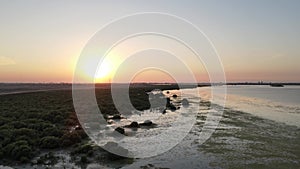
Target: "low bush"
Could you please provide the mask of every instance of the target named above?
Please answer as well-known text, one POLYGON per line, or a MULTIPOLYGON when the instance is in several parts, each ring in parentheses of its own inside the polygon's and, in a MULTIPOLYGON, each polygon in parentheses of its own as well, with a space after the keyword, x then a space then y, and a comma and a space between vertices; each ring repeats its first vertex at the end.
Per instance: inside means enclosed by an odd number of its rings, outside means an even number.
POLYGON ((52 136, 45 136, 47 137, 43 137, 40 141, 40 147, 43 148, 51 149, 55 148, 59 148, 60 146, 60 139, 56 137, 52 136))

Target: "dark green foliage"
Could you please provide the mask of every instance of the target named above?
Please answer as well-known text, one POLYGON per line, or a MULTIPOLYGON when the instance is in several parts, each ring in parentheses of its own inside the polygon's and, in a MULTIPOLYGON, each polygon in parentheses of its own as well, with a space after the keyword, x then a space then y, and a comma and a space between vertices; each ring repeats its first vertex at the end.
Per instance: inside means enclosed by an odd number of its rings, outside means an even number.
POLYGON ((3 150, 4 154, 13 159, 17 160, 21 160, 22 157, 23 161, 25 159, 29 159, 33 156, 33 152, 32 148, 28 143, 27 141, 21 140, 22 141, 17 141, 9 144, 3 148, 3 150))
POLYGON ((40 147, 43 148, 51 149, 54 148, 58 148, 60 145, 60 139, 56 137, 52 136, 45 136, 47 137, 43 137, 40 142, 40 147))
POLYGON ((58 129, 57 127, 47 127, 49 128, 45 128, 42 133, 42 136, 53 136, 61 138, 59 137, 63 136, 64 133, 62 129, 58 129))
POLYGON ((15 141, 27 141, 29 145, 35 145, 37 140, 31 137, 24 135, 20 135, 13 139, 15 141))
POLYGON ((79 154, 88 154, 90 151, 91 153, 93 149, 92 145, 88 144, 84 144, 82 145, 78 145, 71 153, 72 155, 79 154))
MULTIPOLYGON (((42 92, 0 96, 0 151, 0 162, 10 160, 22 162, 29 162, 34 156, 38 155, 39 150, 44 149, 52 149, 59 148, 64 140, 62 138, 64 134, 69 132, 69 126, 64 125, 67 118, 74 112, 72 102, 65 103, 72 98, 71 91, 53 91, 51 92, 42 92)), ((81 137, 80 135, 78 140, 76 138, 76 142, 80 141, 81 137)), ((79 134, 86 135, 78 132, 79 134)), ((70 143, 71 146, 74 143, 70 143)))
MULTIPOLYGON (((4 161, 10 161, 11 163, 20 162, 29 162, 33 157, 38 155, 41 150, 50 149, 63 148, 80 143, 84 140, 87 140, 87 136, 84 131, 80 128, 77 130, 71 130, 71 128, 79 124, 72 102, 72 90, 60 90, 58 91, 51 91, 30 93, 6 95, 0 95, 0 163, 4 165, 4 161)), ((150 107, 147 92, 157 88, 162 89, 173 89, 177 87, 173 85, 164 85, 160 86, 156 85, 143 85, 139 86, 131 85, 129 92, 132 104, 139 110, 144 110, 150 107)), ((111 90, 109 86, 103 86, 95 90, 98 105, 104 115, 113 115, 122 113, 123 112, 118 112, 114 106, 111 95, 111 90)), ((87 145, 83 145, 78 148, 75 148, 74 154, 88 153, 85 155, 92 156, 93 154, 93 150, 91 146, 87 145)), ((55 161, 50 154, 39 160, 42 162, 50 158, 51 163, 55 161)), ((84 156, 80 161, 84 163, 87 159, 84 156)))
POLYGON ((4 146, 10 143, 12 138, 12 130, 4 128, 5 129, 1 129, 0 132, 0 136, 1 146, 4 146))
POLYGON ((0 116, 0 126, 4 125, 11 121, 9 118, 4 117, 0 116))
POLYGON ((74 132, 69 132, 65 133, 62 137, 62 145, 65 146, 70 146, 75 144, 81 142, 81 138, 80 134, 76 131, 72 131, 74 132))
POLYGON ((37 135, 37 131, 32 129, 26 128, 19 128, 21 129, 17 129, 13 130, 13 137, 23 136, 27 136, 32 138, 36 138, 38 134, 37 135))

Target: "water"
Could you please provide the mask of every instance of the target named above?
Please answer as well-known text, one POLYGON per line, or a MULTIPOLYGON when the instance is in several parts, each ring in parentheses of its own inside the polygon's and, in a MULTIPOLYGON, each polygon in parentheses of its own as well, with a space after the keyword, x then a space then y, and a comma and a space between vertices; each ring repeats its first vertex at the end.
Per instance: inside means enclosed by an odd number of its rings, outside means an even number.
MULTIPOLYGON (((280 88, 274 88, 267 86, 228 86, 228 90, 224 113, 221 105, 219 109, 215 109, 209 106, 210 104, 198 107, 190 112, 196 114, 196 121, 189 133, 177 146, 163 154, 149 158, 136 160, 133 164, 123 168, 137 168, 151 164, 158 167, 177 168, 254 168, 258 166, 262 168, 271 168, 275 167, 284 168, 298 168, 300 164, 299 147, 300 136, 299 132, 300 112, 299 100, 300 96, 300 86, 295 86, 280 88), (209 139, 203 142, 201 134, 204 130, 209 115, 218 117, 220 111, 223 113, 222 118, 209 139)), ((194 99, 201 97, 201 100, 212 101, 211 87, 203 87, 194 89, 184 89, 179 91, 175 90, 170 91, 170 95, 177 94, 181 96, 177 100, 187 98, 192 101, 190 105, 199 104, 194 99)), ((222 103, 222 96, 221 92, 225 86, 216 86, 214 92, 214 97, 215 103, 222 103)), ((168 124, 172 121, 162 121, 162 129, 168 129, 163 124, 168 124)), ((152 130, 144 132, 144 136, 151 135, 152 130)), ((158 138, 155 144, 159 145, 162 140, 158 138)), ((176 110, 174 114, 180 114, 182 110, 176 110)), ((172 116, 172 113, 167 116, 172 116)), ((155 130, 160 132, 159 129, 155 130)))
POLYGON ((294 86, 276 87, 272 87, 264 85, 262 86, 227 86, 227 88, 228 94, 248 97, 257 98, 268 100, 284 104, 293 105, 297 106, 300 105, 300 86, 294 86))
MULTIPOLYGON (((288 86, 281 88, 272 87, 266 86, 227 86, 227 90, 226 107, 245 112, 253 114, 253 115, 273 120, 278 122, 282 122, 286 124, 300 127, 300 86, 288 86)), ((210 87, 206 87, 202 88, 198 88, 202 99, 211 100, 212 97, 211 92, 212 91, 210 87)), ((218 92, 221 88, 224 88, 224 86, 218 86, 214 87, 216 91, 214 95, 214 99, 220 100, 221 96, 218 92)))

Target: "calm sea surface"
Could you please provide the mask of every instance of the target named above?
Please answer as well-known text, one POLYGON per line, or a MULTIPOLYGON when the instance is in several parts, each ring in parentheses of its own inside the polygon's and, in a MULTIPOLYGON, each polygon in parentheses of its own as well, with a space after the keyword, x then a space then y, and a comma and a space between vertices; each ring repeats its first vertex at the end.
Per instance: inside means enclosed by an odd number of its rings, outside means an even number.
MULTIPOLYGON (((290 125, 294 125, 300 127, 300 86, 271 87, 269 86, 227 86, 226 102, 225 106, 233 109, 242 111, 256 115, 265 118, 285 123, 290 125)), ((209 87, 202 88, 198 88, 199 93, 201 98, 204 99, 211 100, 212 96, 211 93, 212 89, 209 87)), ((218 95, 218 90, 225 87, 223 86, 214 87, 215 91, 213 97, 217 100, 222 98, 220 93, 218 95)))

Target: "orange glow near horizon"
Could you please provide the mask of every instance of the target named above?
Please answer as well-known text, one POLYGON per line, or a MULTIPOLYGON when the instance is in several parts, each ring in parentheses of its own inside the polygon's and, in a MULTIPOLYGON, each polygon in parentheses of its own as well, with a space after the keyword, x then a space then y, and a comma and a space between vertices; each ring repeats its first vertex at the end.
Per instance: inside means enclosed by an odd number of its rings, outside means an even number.
MULTIPOLYGON (((47 83, 52 82, 57 83, 62 82, 71 83, 73 79, 74 71, 76 68, 77 62, 77 58, 80 54, 82 46, 78 45, 55 53, 47 52, 44 57, 37 57, 33 60, 29 59, 30 55, 25 53, 23 58, 3 57, 5 56, 0 57, 0 82, 6 82, 17 83, 21 82, 28 83, 32 82, 37 83, 47 83), (60 58, 52 57, 54 55, 61 56, 60 58)), ((294 62, 287 67, 276 62, 266 62, 270 65, 263 67, 257 63, 258 67, 252 70, 252 65, 243 63, 242 60, 238 60, 240 64, 236 66, 233 66, 234 62, 229 62, 229 60, 224 60, 224 70, 226 73, 227 82, 255 82, 259 81, 274 82, 299 82, 299 71, 293 69, 293 65, 299 62, 294 62), (273 63, 276 67, 272 66, 273 63)), ((98 68, 96 75, 95 70, 91 70, 90 65, 95 63, 96 59, 85 64, 85 68, 81 72, 81 76, 89 82, 100 83, 108 83, 113 82, 113 78, 119 67, 125 59, 132 54, 141 46, 147 44, 146 42, 153 40, 151 37, 144 37, 143 39, 139 38, 129 40, 120 44, 108 53, 103 62, 98 68), (141 44, 142 41, 145 44, 141 44)), ((184 51, 178 54, 187 62, 195 75, 198 82, 209 82, 208 73, 203 66, 197 63, 195 59, 188 60, 192 54, 187 51, 184 51)), ((156 71, 147 71, 132 80, 135 82, 173 82, 173 80, 166 76, 156 71)), ((181 82, 187 82, 185 79, 186 75, 177 69, 176 71, 176 75, 181 78, 181 82)), ((156 45, 170 44, 171 42, 167 41, 162 44, 158 44, 156 45)), ((162 56, 160 61, 167 61, 162 56)), ((145 60, 139 60, 137 63, 138 64, 145 60)), ((129 69, 135 65, 128 65, 129 69)), ((170 45, 173 49, 176 44, 170 45)), ((179 49, 178 45, 175 49, 179 49)), ((125 74, 127 72, 120 72, 125 74)), ((175 64, 173 67, 176 68, 175 64)))
POLYGON ((176 80, 170 75, 165 72, 162 71, 149 69, 148 71, 147 69, 138 73, 132 78, 131 82, 136 83, 154 83, 158 82, 163 83, 176 83, 176 80), (157 78, 158 76, 159 78, 159 79, 157 78))
POLYGON ((94 76, 94 82, 97 83, 109 83, 113 77, 118 67, 121 63, 121 59, 120 54, 114 51, 109 52, 107 55, 100 64, 100 61, 97 69, 96 72, 96 73, 94 76))

